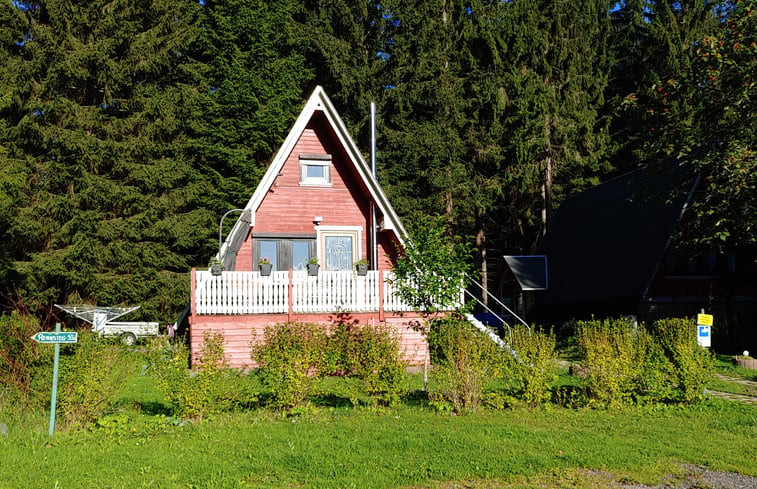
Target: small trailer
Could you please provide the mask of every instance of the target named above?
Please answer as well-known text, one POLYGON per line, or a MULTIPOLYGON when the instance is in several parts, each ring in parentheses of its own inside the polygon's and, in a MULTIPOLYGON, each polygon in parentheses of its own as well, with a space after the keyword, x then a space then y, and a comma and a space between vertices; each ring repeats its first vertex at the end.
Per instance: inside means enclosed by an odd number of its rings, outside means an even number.
POLYGON ((56 307, 92 325, 92 330, 104 337, 118 337, 123 344, 132 345, 140 338, 158 335, 159 322, 124 322, 115 320, 139 308, 141 306, 121 307, 106 307, 83 304, 61 306, 56 304, 56 307))

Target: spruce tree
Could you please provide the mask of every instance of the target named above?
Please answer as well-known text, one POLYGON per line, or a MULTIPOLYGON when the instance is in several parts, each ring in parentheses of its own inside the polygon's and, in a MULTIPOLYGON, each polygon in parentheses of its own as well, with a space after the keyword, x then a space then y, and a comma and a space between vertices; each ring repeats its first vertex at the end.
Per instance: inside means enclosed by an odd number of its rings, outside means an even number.
POLYGON ((389 191, 400 209, 444 216, 448 229, 448 237, 476 244, 477 266, 482 283, 486 286, 491 267, 489 249, 501 237, 499 220, 503 205, 503 171, 507 165, 504 147, 509 139, 504 121, 509 102, 504 83, 506 68, 503 61, 508 48, 504 41, 512 26, 502 20, 508 5, 500 3, 440 0, 436 2, 399 2, 391 8, 398 28, 393 40, 394 52, 387 62, 393 80, 387 92, 386 113, 386 141, 380 156, 382 174, 389 183, 389 191))
POLYGON ((3 241, 11 243, 11 258, 19 275, 9 288, 31 307, 50 310, 52 303, 88 301, 106 305, 125 303, 142 304, 142 317, 169 322, 187 299, 189 267, 201 261, 211 246, 217 211, 226 206, 224 195, 213 182, 214 171, 192 168, 184 123, 197 115, 195 102, 204 66, 193 59, 190 50, 197 32, 198 3, 161 0, 71 2, 63 0, 41 0, 13 3, 23 34, 13 25, 2 24, 2 38, 10 38, 16 46, 3 60, 4 84, 9 88, 1 110, 3 170, 12 166, 17 191, 14 211, 3 241))
POLYGON ((513 163, 509 168, 507 186, 513 190, 513 220, 508 226, 521 234, 520 250, 532 252, 539 237, 546 231, 552 212, 564 198, 598 181, 598 176, 608 171, 606 155, 608 140, 607 122, 600 112, 608 78, 607 36, 609 25, 609 3, 602 0, 583 0, 576 2, 561 0, 545 0, 537 2, 512 2, 507 20, 520 27, 513 36, 508 78, 509 94, 515 104, 509 122, 514 131, 510 152, 513 163))
POLYGON ((671 91, 679 91, 674 87, 689 86, 687 81, 695 56, 696 43, 715 27, 715 11, 713 2, 706 0, 665 1, 627 0, 622 7, 612 14, 613 24, 610 39, 613 61, 610 84, 607 91, 607 112, 612 118, 611 128, 615 160, 620 170, 655 161, 665 150, 664 146, 657 145, 659 131, 668 119, 674 118, 686 126, 691 123, 693 106, 690 102, 691 93, 670 99, 671 91))
POLYGON ((197 94, 196 111, 188 122, 190 156, 196 168, 209 167, 223 177, 218 182, 229 196, 231 208, 243 206, 249 198, 298 114, 306 91, 310 90, 313 78, 313 69, 307 66, 302 39, 304 26, 293 18, 299 10, 299 2, 288 0, 269 1, 257 0, 206 0, 199 14, 199 22, 202 27, 195 44, 197 56, 208 69, 202 78, 203 87, 197 94))
MULTIPOLYGON (((314 74, 313 84, 322 85, 333 101, 357 143, 367 154, 370 146, 370 132, 369 109, 371 102, 376 103, 380 112, 386 93, 386 86, 392 81, 387 76, 387 61, 394 51, 394 34, 399 27, 389 4, 373 0, 358 1, 346 0, 331 0, 326 2, 306 0, 301 5, 295 18, 301 26, 301 33, 299 49, 305 57, 307 65, 314 74)), ((379 124, 383 123, 379 116, 379 124)))

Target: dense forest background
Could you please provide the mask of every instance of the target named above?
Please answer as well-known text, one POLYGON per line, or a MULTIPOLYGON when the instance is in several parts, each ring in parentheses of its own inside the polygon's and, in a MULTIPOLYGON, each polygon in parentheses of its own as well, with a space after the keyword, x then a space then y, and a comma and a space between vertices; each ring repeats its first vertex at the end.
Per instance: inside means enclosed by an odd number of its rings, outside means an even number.
POLYGON ((536 248, 554 210, 568 197, 613 175, 673 158, 704 176, 705 188, 690 210, 689 245, 710 250, 747 245, 757 240, 757 164, 755 156, 755 9, 752 1, 552 0, 363 0, 0 0, 0 307, 53 315, 52 303, 91 301, 101 304, 142 304, 142 317, 172 323, 188 300, 189 268, 205 266, 217 247, 218 220, 226 210, 244 205, 315 85, 323 85, 359 144, 368 152, 368 103, 378 104, 378 178, 403 218, 419 214, 442 216, 450 236, 474 245, 479 273, 486 279, 503 253, 530 253, 536 248))

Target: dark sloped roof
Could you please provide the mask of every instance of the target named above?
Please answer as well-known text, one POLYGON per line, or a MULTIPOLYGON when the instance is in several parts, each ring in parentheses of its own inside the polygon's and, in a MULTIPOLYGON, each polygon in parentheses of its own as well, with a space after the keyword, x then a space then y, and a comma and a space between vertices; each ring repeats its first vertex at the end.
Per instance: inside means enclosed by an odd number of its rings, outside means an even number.
POLYGON ((547 257, 543 255, 535 255, 531 256, 504 256, 505 262, 513 274, 522 290, 546 290, 548 287, 547 262, 547 257))
MULTIPOLYGON (((587 306, 603 302, 637 307, 656 268, 663 255, 670 237, 690 195, 694 178, 686 176, 682 167, 672 163, 665 174, 651 174, 641 169, 617 177, 573 197, 564 202, 555 214, 539 250, 549 258, 549 289, 537 299, 537 307, 582 303, 587 306)), ((635 313, 635 310, 618 310, 616 314, 635 313)))

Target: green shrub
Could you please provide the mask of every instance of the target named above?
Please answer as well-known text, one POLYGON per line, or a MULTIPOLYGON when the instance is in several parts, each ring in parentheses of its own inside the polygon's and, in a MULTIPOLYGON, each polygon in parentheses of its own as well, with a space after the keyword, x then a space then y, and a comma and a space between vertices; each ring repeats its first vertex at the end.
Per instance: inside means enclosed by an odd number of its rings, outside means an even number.
POLYGON ((225 357, 223 336, 214 332, 206 332, 202 346, 198 355, 196 368, 189 370, 189 350, 184 343, 170 343, 166 338, 155 338, 148 347, 149 371, 157 388, 174 407, 177 416, 200 420, 210 415, 229 410, 237 406, 248 405, 257 401, 257 392, 250 380, 241 374, 238 370, 228 368, 225 357))
POLYGON ((641 347, 637 330, 634 324, 624 319, 608 319, 604 320, 583 321, 578 323, 577 342, 586 370, 583 385, 589 400, 606 406, 615 407, 627 402, 638 392, 642 376, 644 363, 644 351, 641 347))
POLYGON ((183 342, 172 343, 164 337, 149 338, 146 351, 149 366, 147 371, 153 380, 155 386, 168 402, 174 405, 177 416, 185 411, 182 401, 186 380, 189 376, 189 349, 183 342))
POLYGON ((19 402, 24 405, 38 404, 49 395, 50 383, 52 368, 52 348, 42 348, 30 337, 41 330, 38 320, 31 315, 14 312, 8 315, 0 315, 0 398, 10 404, 15 404, 19 402))
POLYGON ((697 344, 696 333, 696 324, 693 319, 675 318, 656 320, 652 325, 651 330, 654 337, 672 366, 672 371, 677 383, 680 393, 680 400, 687 404, 700 400, 704 397, 704 390, 707 383, 712 377, 714 369, 714 359, 711 353, 697 344))
POLYGON ((503 367, 501 349, 481 332, 476 330, 460 316, 450 316, 450 317, 433 321, 429 329, 428 340, 433 368, 431 372, 432 381, 429 391, 429 399, 434 404, 441 407, 449 403, 456 413, 476 411, 481 406, 483 390, 486 384, 500 376, 503 367))
POLYGON ((71 347, 74 355, 62 357, 60 361, 59 396, 59 409, 66 422, 68 428, 85 426, 105 414, 112 408, 116 393, 130 374, 128 362, 124 361, 125 352, 120 345, 89 332, 81 332, 77 343, 71 347))
POLYGON ((647 329, 640 327, 638 331, 638 344, 639 354, 643 361, 641 375, 638 387, 639 400, 651 402, 666 402, 672 399, 675 381, 675 374, 673 366, 665 354, 661 345, 647 329))
POLYGON ((289 410, 304 403, 313 390, 316 381, 323 375, 325 368, 325 354, 327 343, 327 336, 323 327, 316 324, 294 322, 278 324, 266 327, 262 339, 252 346, 252 358, 263 370, 263 379, 271 394, 273 406, 289 410))
POLYGON ((358 355, 355 349, 359 346, 355 338, 355 332, 359 325, 347 324, 338 324, 328 336, 326 347, 324 353, 324 375, 345 376, 355 374, 355 367, 354 362, 358 355))
MULTIPOLYGON (((556 355, 555 348, 556 342, 555 335, 551 332, 529 331, 524 325, 516 325, 511 327, 512 337, 511 346, 515 353, 513 372, 521 399, 530 407, 535 407, 550 399, 550 390, 556 379, 556 355)), ((509 352, 502 352, 509 357, 513 358, 509 352)))
POLYGON ((366 393, 379 403, 392 405, 398 402, 401 396, 407 390, 406 379, 406 365, 403 360, 399 342, 391 327, 386 325, 366 325, 352 330, 345 355, 348 359, 349 370, 353 371, 362 382, 366 393))

